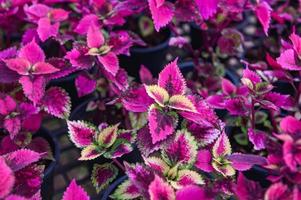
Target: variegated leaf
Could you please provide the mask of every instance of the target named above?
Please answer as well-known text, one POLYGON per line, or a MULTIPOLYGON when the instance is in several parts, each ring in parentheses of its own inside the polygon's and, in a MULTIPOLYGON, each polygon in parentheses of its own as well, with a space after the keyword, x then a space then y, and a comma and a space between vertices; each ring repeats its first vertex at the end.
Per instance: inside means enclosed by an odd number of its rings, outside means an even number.
POLYGON ((140 195, 139 190, 132 184, 130 180, 126 180, 122 184, 121 183, 115 191, 110 197, 113 199, 121 200, 125 200, 135 199, 139 197, 140 195))
POLYGON ((95 164, 93 167, 92 175, 91 176, 92 182, 97 191, 98 192, 99 192, 108 186, 110 182, 111 182, 116 178, 118 173, 118 169, 113 165, 108 163, 104 164, 95 164))
POLYGON ((85 147, 91 144, 94 140, 97 132, 95 127, 94 126, 87 123, 88 122, 80 121, 67 121, 69 136, 72 142, 78 147, 85 147))
POLYGON ((187 130, 184 129, 182 130, 177 131, 175 139, 167 146, 163 149, 162 154, 164 159, 170 166, 174 166, 178 164, 192 164, 194 163, 196 158, 198 145, 197 144, 195 139, 194 138, 187 130))
POLYGON ((133 148, 131 144, 125 140, 123 139, 117 139, 115 143, 111 146, 109 151, 107 151, 104 155, 105 157, 110 159, 115 158, 117 158, 129 153, 133 150, 133 148))
POLYGON ((235 169, 229 164, 222 164, 222 165, 216 162, 213 162, 212 164, 213 168, 224 176, 231 176, 235 175, 235 169))
POLYGON ((146 91, 149 96, 150 97, 155 100, 155 102, 159 104, 162 108, 167 103, 169 99, 169 95, 167 91, 163 88, 157 85, 145 85, 146 91))
POLYGON ((117 133, 119 124, 117 124, 113 126, 110 126, 102 130, 98 135, 97 140, 98 144, 106 148, 112 146, 115 141, 117 137, 117 133))
POLYGON ((150 200, 155 200, 162 199, 162 197, 166 200, 175 200, 175 193, 172 187, 160 177, 156 175, 155 174, 155 178, 149 186, 149 189, 148 189, 150 197, 150 200))
POLYGON ((231 147, 229 139, 224 131, 219 137, 215 143, 212 150, 213 156, 215 158, 224 157, 222 156, 230 155, 232 150, 231 147))
POLYGON ((80 156, 79 160, 92 160, 102 155, 104 153, 96 148, 98 147, 93 144, 92 144, 88 146, 83 149, 82 148, 81 154, 81 158, 80 156))
POLYGON ((167 163, 160 158, 156 157, 147 157, 149 158, 144 158, 144 160, 145 164, 151 168, 152 169, 164 175, 165 174, 170 170, 170 167, 166 164, 167 163))
POLYGON ((165 112, 161 110, 158 108, 153 104, 150 108, 148 113, 149 127, 152 139, 152 143, 154 144, 160 141, 167 139, 168 136, 173 134, 174 131, 177 123, 177 115, 173 113, 169 112, 165 112))
POLYGON ((158 85, 166 90, 170 96, 177 95, 182 95, 185 93, 186 87, 186 83, 177 65, 177 59, 165 66, 165 68, 160 72, 158 81, 158 85))
POLYGON ((183 111, 194 112, 194 113, 197 112, 197 111, 194 105, 186 96, 180 95, 173 95, 169 100, 169 107, 170 107, 177 110, 183 111))
POLYGON ((172 186, 176 189, 180 189, 186 186, 191 185, 199 185, 204 184, 204 181, 201 175, 198 173, 194 171, 186 169, 185 169, 178 171, 178 176, 176 180, 176 181, 171 182, 172 186))

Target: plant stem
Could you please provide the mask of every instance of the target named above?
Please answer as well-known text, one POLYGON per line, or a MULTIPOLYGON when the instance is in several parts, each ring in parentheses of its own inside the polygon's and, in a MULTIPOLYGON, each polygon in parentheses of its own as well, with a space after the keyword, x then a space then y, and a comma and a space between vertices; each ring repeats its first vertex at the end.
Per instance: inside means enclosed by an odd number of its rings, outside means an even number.
POLYGON ((124 166, 115 158, 112 159, 115 164, 122 170, 125 172, 126 171, 124 166))
POLYGON ((255 127, 255 112, 254 105, 255 107, 255 102, 252 96, 251 109, 251 127, 254 131, 255 127))

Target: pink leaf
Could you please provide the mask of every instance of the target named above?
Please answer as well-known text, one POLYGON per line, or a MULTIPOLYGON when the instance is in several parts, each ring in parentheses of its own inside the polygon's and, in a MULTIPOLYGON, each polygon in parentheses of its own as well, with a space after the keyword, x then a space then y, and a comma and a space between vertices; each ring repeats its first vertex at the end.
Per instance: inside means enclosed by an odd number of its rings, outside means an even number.
POLYGON ((68 187, 64 193, 63 198, 62 200, 89 200, 90 198, 86 192, 85 192, 83 188, 77 185, 75 180, 73 179, 68 187))
POLYGON ((148 95, 146 92, 145 87, 141 86, 139 87, 135 87, 130 89, 122 98, 122 103, 126 110, 133 112, 146 112, 151 104, 154 102, 148 95))
POLYGON ((151 84, 153 80, 153 76, 151 72, 150 72, 148 68, 147 68, 143 65, 141 65, 139 72, 139 76, 142 83, 147 84, 151 84))
POLYGON ((230 96, 231 95, 235 93, 236 91, 236 86, 228 80, 223 78, 222 81, 222 87, 223 93, 230 96))
POLYGON ((299 131, 301 131, 301 121, 300 121, 295 118, 291 116, 286 116, 288 117, 283 118, 280 123, 280 126, 281 130, 285 132, 286 133, 294 134, 298 132, 299 131))
POLYGON ((189 185, 191 186, 187 186, 181 189, 176 192, 176 200, 209 200, 213 200, 214 198, 208 195, 204 189, 198 186, 194 185, 189 185))
POLYGON ((164 198, 164 200, 175 200, 175 193, 173 189, 170 185, 157 175, 155 175, 155 179, 153 180, 149 186, 149 189, 148 189, 150 197, 151 200, 156 200, 164 198))
POLYGON ((22 85, 23 91, 26 97, 32 101, 35 105, 37 103, 43 98, 45 91, 46 82, 43 76, 37 76, 32 78, 28 76, 24 76, 19 79, 19 83, 22 85))
POLYGON ((46 112, 47 112, 50 114, 59 118, 68 118, 70 113, 71 107, 71 100, 67 93, 64 89, 57 87, 51 87, 51 88, 47 90, 43 99, 43 102, 42 102, 45 108, 46 112))
POLYGON ((0 196, 1 200, 3 198, 10 193, 13 188, 15 180, 15 178, 12 171, 7 164, 6 164, 4 159, 0 157, 0 178, 1 176, 0 183, 1 187, 0 188, 0 196))
POLYGON ((182 95, 185 93, 186 87, 186 83, 177 65, 177 59, 165 66, 165 68, 160 72, 158 81, 158 85, 166 90, 170 96, 177 95, 182 95))
POLYGON ((28 149, 21 149, 8 154, 4 155, 5 161, 6 159, 7 164, 14 172, 20 170, 33 163, 38 161, 41 157, 43 155, 39 153, 28 149))
POLYGON ((157 2, 157 0, 148 0, 149 6, 150 12, 151 10, 152 19, 153 19, 156 31, 157 31, 161 30, 159 29, 165 26, 172 20, 174 13, 172 5, 168 2, 166 2, 162 5, 158 7, 157 2))
POLYGON ((32 70, 32 74, 39 75, 49 74, 54 73, 59 71, 59 69, 54 67, 54 66, 48 63, 42 62, 37 62, 37 63, 33 65, 32 70))
POLYGON ((107 53, 106 55, 102 56, 98 56, 98 59, 101 64, 102 64, 105 69, 106 70, 112 74, 114 76, 116 75, 119 69, 119 62, 118 58, 116 54, 112 52, 107 53))
POLYGON ((31 65, 28 61, 27 59, 19 58, 13 58, 15 59, 11 59, 5 60, 5 62, 8 68, 16 72, 21 75, 28 75, 29 73, 29 72, 31 65))
POLYGON ((68 18, 69 12, 65 11, 64 9, 58 8, 53 8, 48 14, 50 19, 52 20, 50 21, 58 22, 66 20, 68 18))
POLYGON ((58 33, 59 29, 59 23, 57 22, 53 24, 51 24, 51 22, 49 18, 45 17, 46 18, 41 18, 38 22, 38 26, 37 31, 38 35, 42 42, 46 41, 48 38, 52 37, 56 37, 58 33))
POLYGON ((250 69, 247 69, 243 70, 243 78, 248 79, 254 84, 252 85, 255 85, 260 82, 261 82, 261 79, 259 75, 253 71, 250 70, 250 69))
POLYGON ((290 36, 291 37, 289 37, 291 41, 293 44, 294 49, 297 54, 300 55, 301 55, 301 37, 296 34, 295 33, 294 31, 290 36))
POLYGON ((257 6, 256 8, 256 12, 257 18, 258 18, 260 22, 263 27, 265 33, 268 37, 268 31, 271 19, 271 15, 272 9, 269 4, 265 1, 261 1, 257 6))
POLYGON ((263 190, 259 183, 249 180, 245 177, 244 177, 243 173, 239 173, 237 180, 237 185, 235 189, 235 193, 240 200, 249 200, 250 198, 254 199, 258 199, 262 198, 263 194, 263 190))
POLYGON ((152 143, 154 144, 158 142, 166 139, 169 135, 173 134, 174 130, 174 128, 176 125, 177 120, 172 116, 168 113, 161 111, 154 106, 151 106, 150 110, 149 108, 149 113, 148 115, 150 132, 152 137, 152 143))
POLYGON ((267 164, 267 160, 263 157, 256 155, 249 154, 233 153, 232 155, 228 156, 228 158, 232 163, 232 167, 237 170, 242 171, 249 170, 252 166, 257 165, 261 165, 263 166, 267 164))
POLYGON ((82 121, 69 121, 67 122, 69 135, 73 143, 78 147, 85 147, 89 145, 94 141, 94 137, 96 136, 96 128, 82 121))
POLYGON ((22 58, 26 59, 32 64, 34 64, 38 62, 43 62, 45 60, 45 56, 43 50, 36 44, 35 40, 32 40, 31 42, 22 47, 19 53, 19 57, 22 58))
POLYGON ((211 154, 209 150, 200 150, 197 155, 197 157, 195 165, 196 167, 206 172, 212 172, 213 170, 213 168, 211 164, 212 160, 212 158, 211 154))
POLYGON ((206 20, 213 16, 217 11, 218 0, 195 0, 196 3, 199 9, 199 11, 202 17, 206 20))
POLYGON ((17 116, 18 117, 9 118, 4 120, 4 128, 9 132, 10 136, 12 139, 15 138, 16 135, 20 132, 21 128, 21 121, 19 117, 17 116))
POLYGON ((87 35, 87 44, 89 48, 99 48, 104 44, 105 40, 103 35, 100 29, 101 28, 95 25, 96 24, 91 24, 88 30, 87 35))
POLYGON ((164 107, 167 102, 168 102, 169 98, 168 92, 163 88, 157 85, 145 85, 145 88, 148 95, 150 97, 158 104, 162 107, 164 107))
POLYGON ((266 134, 263 132, 258 130, 248 129, 248 135, 249 139, 252 143, 254 145, 254 149, 256 150, 260 150, 265 149, 266 145, 265 146, 266 140, 266 134))
POLYGON ((289 70, 293 70, 297 71, 301 70, 301 65, 299 65, 297 56, 294 51, 293 49, 288 49, 281 53, 280 57, 277 58, 277 63, 284 69, 289 70))
POLYGON ((241 98, 238 97, 238 98, 229 99, 225 101, 225 105, 226 109, 230 112, 231 115, 235 115, 242 116, 246 115, 248 112, 248 108, 245 104, 245 101, 241 98))
POLYGON ((7 95, 1 95, 0 93, 0 114, 3 115, 8 115, 15 110, 17 105, 15 101, 11 96, 7 95))
POLYGON ((85 15, 79 22, 75 29, 75 32, 82 35, 87 33, 88 29, 89 26, 90 28, 90 25, 94 24, 98 24, 98 16, 93 14, 88 14, 90 15, 85 15))
POLYGON ((269 200, 278 200, 287 199, 290 193, 288 190, 288 189, 287 185, 283 184, 282 182, 278 182, 271 185, 266 191, 264 197, 264 199, 269 200))
POLYGON ((95 91, 96 87, 96 80, 92 79, 88 76, 83 74, 81 74, 76 78, 75 83, 78 95, 80 97, 87 95, 95 91))

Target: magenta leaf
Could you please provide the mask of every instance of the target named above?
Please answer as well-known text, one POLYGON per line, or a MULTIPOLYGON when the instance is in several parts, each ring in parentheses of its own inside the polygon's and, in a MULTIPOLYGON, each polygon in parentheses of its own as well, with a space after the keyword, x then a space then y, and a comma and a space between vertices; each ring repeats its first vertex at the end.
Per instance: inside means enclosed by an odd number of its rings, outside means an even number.
POLYGON ((172 184, 174 188, 178 189, 191 185, 199 185, 204 184, 204 181, 201 175, 198 173, 192 170, 187 169, 183 169, 178 171, 178 176, 176 181, 170 183, 172 184))
POLYGON ((28 99, 29 99, 35 104, 36 104, 43 98, 45 91, 46 82, 44 77, 42 76, 37 76, 32 78, 28 76, 24 76, 19 79, 19 82, 22 86, 24 93, 28 99))
POLYGON ((31 42, 27 44, 23 47, 21 49, 19 53, 19 57, 27 60, 32 64, 34 64, 38 62, 44 62, 45 58, 45 56, 43 50, 36 44, 35 40, 32 40, 31 42))
POLYGON ((267 138, 265 133, 261 131, 257 130, 254 130, 250 128, 249 130, 248 128, 248 135, 249 139, 252 143, 254 145, 254 149, 256 150, 260 150, 265 149, 266 145, 265 146, 266 141, 266 137, 267 138))
POLYGON ((208 150, 199 150, 197 156, 196 162, 195 165, 197 168, 202 170, 206 172, 212 172, 214 170, 211 164, 212 160, 211 152, 208 150))
POLYGON ((87 33, 88 31, 88 27, 90 27, 90 25, 94 24, 98 24, 98 16, 93 14, 88 14, 90 15, 85 15, 79 22, 75 29, 75 32, 82 35, 87 33))
POLYGON ((79 97, 83 97, 84 96, 93 93, 96 88, 96 80, 92 79, 88 76, 83 74, 81 74, 76 78, 75 83, 77 91, 79 97))
POLYGON ((98 144, 106 148, 107 148, 113 145, 113 144, 116 140, 117 136, 118 132, 117 134, 119 124, 115 124, 117 125, 107 127, 100 131, 100 132, 97 137, 97 140, 98 144))
POLYGON ((158 85, 166 90, 170 96, 177 95, 182 95, 185 93, 186 87, 186 83, 177 65, 177 59, 165 66, 165 68, 160 72, 158 81, 158 85))
POLYGON ((69 116, 71 108, 71 100, 67 92, 63 89, 59 87, 51 87, 51 88, 47 90, 43 99, 42 103, 44 107, 45 111, 52 115, 62 119, 65 118, 67 119, 69 116))
POLYGON ((13 188, 15 180, 15 178, 12 171, 8 165, 6 164, 4 159, 0 157, 0 177, 1 175, 0 184, 1 184, 0 191, 0 197, 1 199, 8 195, 11 191, 13 188))
POLYGON ((100 164, 95 164, 93 167, 92 175, 91 176, 92 182, 97 191, 98 192, 99 192, 107 187, 116 177, 118 173, 118 170, 114 165, 110 164, 104 164, 98 165, 100 164))
POLYGON ((216 158, 223 156, 230 155, 232 151, 229 139, 225 132, 223 132, 219 137, 215 143, 212 150, 213 157, 216 158))
POLYGON ((15 110, 17 105, 15 101, 12 97, 8 95, 0 94, 0 114, 3 115, 8 115, 15 110))
POLYGON ((290 193, 288 189, 287 185, 281 182, 279 182, 272 184, 266 191, 264 197, 264 199, 270 200, 287 199, 290 193))
POLYGON ((267 160, 263 157, 256 155, 249 154, 233 153, 232 155, 228 156, 228 159, 233 163, 231 164, 234 169, 241 171, 249 170, 252 166, 257 165, 265 165, 267 164, 267 160))
POLYGON ((230 96, 231 95, 235 93, 236 93, 236 87, 232 82, 228 80, 223 78, 222 81, 222 87, 223 93, 230 96))
POLYGON ((42 42, 46 41, 48 38, 57 36, 59 29, 59 22, 52 24, 49 18, 47 17, 43 17, 45 18, 41 18, 38 22, 38 26, 37 31, 38 35, 42 42))
POLYGON ((262 198, 263 194, 263 190, 260 185, 260 184, 254 181, 249 180, 245 177, 244 177, 243 173, 239 173, 237 180, 237 185, 235 189, 235 193, 238 198, 242 200, 247 200, 251 198, 254 199, 258 199, 262 198))
POLYGON ((100 29, 101 28, 95 25, 96 24, 91 24, 88 30, 87 35, 87 44, 89 48, 99 48, 104 44, 105 40, 103 35, 100 29))
POLYGON ((42 62, 37 62, 37 63, 33 65, 31 71, 32 69, 32 74, 37 75, 41 75, 54 73, 59 71, 60 70, 56 68, 52 65, 48 63, 42 62))
POLYGON ((4 128, 9 132, 10 136, 12 139, 15 138, 16 135, 20 132, 21 128, 21 121, 19 117, 17 116, 18 117, 9 118, 4 120, 4 128))
POLYGON ((202 17, 206 20, 213 16, 217 11, 218 0, 195 0, 196 3, 199 9, 199 11, 202 17))
POLYGON ((265 1, 261 1, 257 6, 255 9, 256 13, 256 15, 262 26, 266 35, 268 36, 268 32, 270 24, 271 19, 271 15, 272 9, 269 4, 265 1))
POLYGON ((98 56, 98 59, 101 64, 102 64, 105 69, 106 70, 112 74, 114 76, 116 75, 119 69, 119 62, 118 58, 116 54, 112 52, 107 53, 106 55, 102 56, 98 56))
POLYGON ((202 188, 198 186, 194 185, 189 185, 191 186, 187 186, 179 190, 177 190, 176 195, 176 199, 179 200, 196 200, 200 199, 205 200, 212 200, 213 198, 207 194, 206 195, 206 191, 202 188))
POLYGON ((162 111, 158 108, 157 108, 153 105, 152 105, 149 110, 148 118, 149 122, 149 127, 152 139, 152 143, 154 144, 158 142, 166 139, 169 135, 173 134, 174 131, 177 123, 177 116, 171 113, 167 113, 162 111))
POLYGON ((174 13, 172 4, 168 2, 166 2, 163 4, 158 4, 162 6, 158 6, 157 4, 157 0, 148 0, 149 6, 154 24, 156 31, 157 31, 161 30, 159 29, 165 26, 172 20, 174 13))
POLYGON ((225 101, 225 106, 227 110, 228 110, 231 115, 235 115, 242 116, 246 115, 248 113, 248 109, 243 98, 237 97, 238 98, 229 99, 225 101))
POLYGON ((151 72, 150 72, 148 68, 143 65, 141 65, 139 72, 139 76, 142 83, 147 84, 151 84, 153 80, 153 76, 151 72))
POLYGON ((288 117, 283 118, 280 123, 280 126, 281 130, 285 132, 286 133, 294 134, 298 132, 299 131, 301 131, 301 121, 300 121, 295 118, 291 116, 286 116, 288 117))
POLYGON ((4 155, 4 157, 8 166, 14 171, 18 171, 31 164, 38 161, 41 157, 43 154, 27 149, 21 149, 8 154, 4 155))
POLYGON ((123 105, 128 111, 135 112, 146 112, 150 106, 153 102, 153 101, 147 94, 144 86, 139 86, 141 87, 134 87, 129 89, 127 93, 123 96, 121 100, 123 105))
POLYGON ((175 193, 172 187, 160 177, 157 175, 156 174, 154 179, 149 186, 149 189, 148 189, 150 197, 151 200, 155 200, 164 198, 164 200, 174 200, 175 198, 175 193))
POLYGON ((170 166, 173 166, 177 164, 193 164, 195 161, 197 154, 197 144, 195 140, 187 130, 181 130, 176 133, 176 136, 174 140, 168 145, 164 148, 162 153, 164 157, 164 158, 170 166))
POLYGON ((64 193, 62 200, 88 200, 90 199, 88 195, 84 190, 83 188, 77 185, 75 180, 73 179, 68 187, 64 193))
POLYGON ((69 121, 67 122, 68 128, 69 131, 68 131, 71 141, 78 147, 85 147, 91 144, 96 136, 96 128, 86 122, 82 121, 69 121))
POLYGON ((277 59, 277 63, 284 69, 289 70, 300 71, 301 69, 301 67, 298 61, 299 58, 297 56, 293 49, 288 49, 281 53, 279 57, 277 59))
POLYGON ((29 73, 30 68, 31 66, 30 62, 26 59, 22 58, 13 58, 15 59, 10 59, 4 60, 6 64, 6 65, 9 69, 14 71, 21 75, 28 75, 29 73))

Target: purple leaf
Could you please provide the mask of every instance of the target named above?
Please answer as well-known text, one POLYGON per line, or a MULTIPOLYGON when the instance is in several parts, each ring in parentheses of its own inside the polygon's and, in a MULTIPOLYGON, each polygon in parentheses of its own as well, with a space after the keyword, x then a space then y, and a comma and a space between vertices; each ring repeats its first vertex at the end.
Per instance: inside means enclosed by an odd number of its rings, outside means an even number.
POLYGON ((90 199, 88 195, 84 190, 83 188, 77 185, 75 180, 73 179, 68 187, 64 193, 62 200, 88 200, 90 199))
POLYGON ((12 171, 7 164, 6 164, 4 159, 0 157, 0 174, 1 178, 0 181, 1 186, 0 191, 0 196, 1 200, 3 198, 10 193, 13 188, 15 180, 15 178, 12 171))
POLYGON ((238 198, 242 200, 249 200, 250 198, 254 199, 258 199, 262 198, 263 194, 263 190, 259 183, 249 180, 245 177, 244 177, 243 173, 239 173, 237 180, 237 185, 235 189, 235 193, 238 198))
POLYGON ((226 109, 230 112, 231 115, 235 115, 242 116, 246 115, 248 112, 248 108, 246 107, 244 99, 243 99, 239 97, 231 99, 229 99, 225 101, 225 105, 226 109))
POLYGON ((217 11, 218 0, 195 0, 196 3, 199 9, 199 11, 202 17, 206 20, 213 16, 217 11))
POLYGON ((160 72, 158 81, 158 85, 166 90, 170 96, 177 95, 182 95, 185 93, 186 87, 186 83, 177 65, 177 59, 165 66, 165 68, 160 72))
POLYGON ((257 165, 265 165, 267 164, 267 160, 263 157, 256 155, 249 154, 233 153, 232 155, 228 156, 228 158, 232 163, 232 167, 236 169, 236 170, 243 171, 250 169, 252 166, 257 165))
POLYGON ((42 103, 46 112, 47 112, 50 114, 59 118, 68 118, 70 113, 71 107, 71 100, 67 92, 63 89, 59 87, 51 87, 51 88, 47 90, 43 99, 42 103))
POLYGON ((11 96, 7 95, 0 94, 0 114, 3 115, 8 115, 12 112, 15 111, 17 105, 15 101, 11 96))
POLYGON ((149 122, 149 127, 152 138, 152 143, 154 144, 158 142, 166 139, 169 135, 173 134, 174 131, 177 123, 177 117, 174 116, 169 113, 164 112, 160 110, 153 105, 152 105, 149 110, 148 118, 149 122))
POLYGON ((29 165, 39 160, 43 154, 27 149, 21 149, 8 154, 4 155, 4 157, 8 165, 14 172, 20 170, 29 165))
POLYGON ((288 197, 291 193, 288 189, 287 185, 286 185, 281 182, 279 182, 272 184, 266 191, 264 197, 264 199, 271 200, 278 200, 287 199, 288 197))
POLYGON ((156 31, 157 31, 161 30, 159 29, 165 26, 172 20, 174 13, 173 9, 173 5, 171 3, 167 2, 160 6, 157 5, 157 1, 155 0, 148 0, 149 6, 154 24, 156 31))
POLYGON ((82 97, 91 93, 96 89, 96 80, 92 79, 88 76, 83 74, 81 74, 76 78, 75 83, 78 95, 78 97, 82 97))
POLYGON ((0 60, 0 83, 10 83, 15 82, 17 81, 19 77, 18 73, 14 71, 9 69, 4 62, 0 60))
POLYGON ((93 166, 93 170, 91 176, 92 182, 97 191, 98 192, 99 192, 105 188, 117 177, 118 171, 118 170, 114 165, 110 164, 106 164, 98 165, 100 164, 96 164, 93 166))
POLYGON ((212 160, 211 152, 208 150, 199 150, 197 156, 196 162, 195 165, 197 168, 202 170, 206 172, 212 172, 214 170, 211 164, 212 160))
POLYGON ((15 138, 16 135, 20 132, 21 128, 21 121, 19 117, 17 115, 16 117, 10 118, 4 120, 4 128, 9 132, 10 136, 12 139, 15 138))
POLYGON ((32 77, 26 76, 24 76, 19 79, 19 83, 22 85, 23 91, 26 97, 31 100, 34 104, 36 104, 43 98, 45 91, 46 82, 44 77, 43 76, 39 76, 31 78, 32 77))
POLYGON ((249 130, 248 128, 248 135, 249 139, 252 143, 254 145, 254 149, 256 150, 260 150, 265 149, 266 145, 265 146, 266 141, 266 137, 267 138, 265 133, 261 131, 257 130, 254 130, 250 128, 249 130))
POLYGON ((149 189, 148 189, 150 197, 151 200, 163 199, 166 200, 174 200, 175 198, 175 193, 173 189, 170 185, 157 175, 156 174, 154 179, 149 186, 149 189))
POLYGON ((83 121, 68 121, 67 124, 68 125, 69 135, 72 142, 78 147, 85 147, 91 144, 96 136, 96 128, 83 121))

